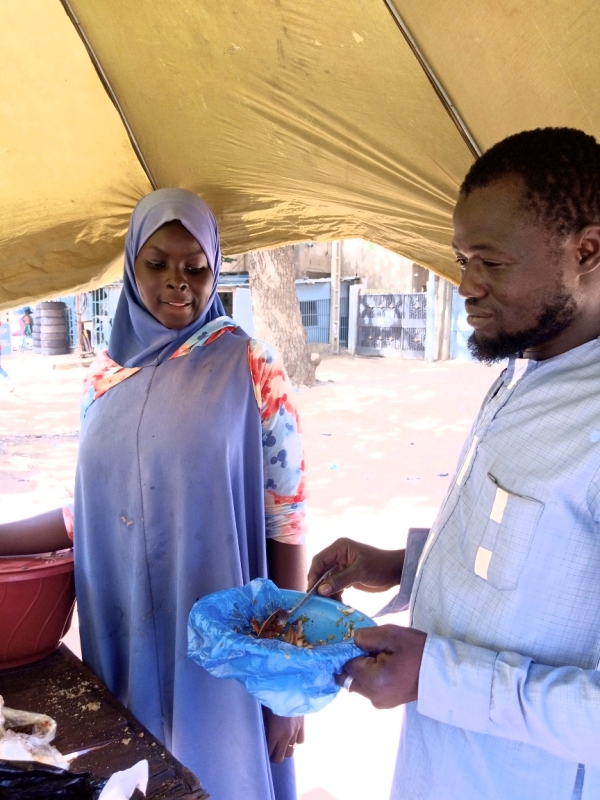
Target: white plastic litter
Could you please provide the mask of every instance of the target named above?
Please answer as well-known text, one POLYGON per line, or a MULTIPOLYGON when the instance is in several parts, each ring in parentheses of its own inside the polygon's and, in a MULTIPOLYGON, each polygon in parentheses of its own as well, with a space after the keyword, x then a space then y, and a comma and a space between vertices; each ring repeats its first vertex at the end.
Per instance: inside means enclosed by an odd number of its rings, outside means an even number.
POLYGON ((114 773, 106 784, 100 795, 99 800, 129 800, 129 799, 137 787, 145 796, 149 775, 148 760, 141 760, 130 768, 124 771, 114 773))

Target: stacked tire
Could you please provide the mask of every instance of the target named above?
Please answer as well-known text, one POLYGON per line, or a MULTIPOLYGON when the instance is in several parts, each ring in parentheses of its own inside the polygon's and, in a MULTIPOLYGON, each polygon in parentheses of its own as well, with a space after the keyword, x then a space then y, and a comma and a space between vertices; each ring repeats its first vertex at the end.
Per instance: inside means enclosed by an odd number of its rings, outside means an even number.
POLYGON ((35 311, 33 325, 33 352, 45 355, 61 355, 69 353, 69 342, 66 303, 59 301, 38 302, 35 311))

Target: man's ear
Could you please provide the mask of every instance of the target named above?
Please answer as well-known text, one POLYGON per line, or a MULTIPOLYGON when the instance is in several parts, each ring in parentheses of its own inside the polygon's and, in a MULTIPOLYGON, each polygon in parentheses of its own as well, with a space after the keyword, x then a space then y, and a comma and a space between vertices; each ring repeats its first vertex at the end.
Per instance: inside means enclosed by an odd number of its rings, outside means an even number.
POLYGON ((585 227, 576 234, 573 242, 576 248, 577 261, 579 266, 578 271, 580 276, 594 272, 600 267, 600 224, 593 224, 585 227))

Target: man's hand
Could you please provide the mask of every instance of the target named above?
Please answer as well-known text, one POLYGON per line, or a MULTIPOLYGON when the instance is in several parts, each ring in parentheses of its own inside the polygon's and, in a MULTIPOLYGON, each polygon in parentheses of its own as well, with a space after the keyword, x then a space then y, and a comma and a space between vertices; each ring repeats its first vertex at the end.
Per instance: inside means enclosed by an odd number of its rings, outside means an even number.
POLYGON ((296 744, 302 744, 304 740, 304 717, 281 717, 276 715, 269 709, 263 706, 263 710, 267 742, 270 760, 274 763, 282 763, 285 758, 293 756, 296 744))
POLYGON ((335 679, 342 686, 348 675, 353 678, 349 691, 359 693, 368 698, 377 709, 388 709, 417 700, 420 667, 427 634, 417 630, 393 625, 387 625, 378 627, 357 629, 353 640, 362 649, 372 654, 367 656, 353 659, 344 665, 344 673, 335 679))
POLYGON ((345 538, 338 540, 315 556, 312 562, 308 577, 308 589, 312 587, 319 577, 332 567, 337 567, 339 571, 318 588, 318 594, 331 597, 341 600, 341 592, 349 585, 366 592, 378 592, 385 591, 400 582, 405 550, 391 551, 383 550, 345 538))

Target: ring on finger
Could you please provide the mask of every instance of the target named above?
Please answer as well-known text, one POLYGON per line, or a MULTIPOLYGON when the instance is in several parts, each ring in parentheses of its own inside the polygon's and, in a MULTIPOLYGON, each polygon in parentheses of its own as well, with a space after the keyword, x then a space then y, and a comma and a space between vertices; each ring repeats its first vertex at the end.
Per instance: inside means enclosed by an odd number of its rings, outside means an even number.
POLYGON ((347 690, 349 692, 353 681, 353 678, 349 675, 347 675, 343 683, 343 688, 347 690))
POLYGON ((293 744, 288 744, 288 749, 290 749, 294 750, 296 746, 296 743, 291 743, 293 744))

